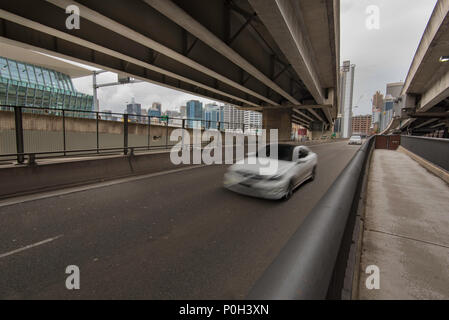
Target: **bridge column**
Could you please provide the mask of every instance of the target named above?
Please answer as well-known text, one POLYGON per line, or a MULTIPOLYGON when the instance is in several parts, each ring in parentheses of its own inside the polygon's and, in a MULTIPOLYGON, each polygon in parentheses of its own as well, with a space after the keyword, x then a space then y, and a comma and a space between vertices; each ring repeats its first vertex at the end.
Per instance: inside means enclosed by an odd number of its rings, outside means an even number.
POLYGON ((291 141, 292 121, 292 109, 284 109, 278 108, 276 109, 263 109, 263 129, 267 129, 267 139, 269 138, 269 134, 268 130, 273 129, 278 129, 278 137, 279 141, 291 141))
POLYGON ((325 136, 329 138, 331 137, 334 132, 333 131, 333 127, 329 125, 322 122, 314 122, 312 123, 311 124, 311 130, 309 130, 310 134, 311 135, 309 137, 313 140, 318 140, 325 136))

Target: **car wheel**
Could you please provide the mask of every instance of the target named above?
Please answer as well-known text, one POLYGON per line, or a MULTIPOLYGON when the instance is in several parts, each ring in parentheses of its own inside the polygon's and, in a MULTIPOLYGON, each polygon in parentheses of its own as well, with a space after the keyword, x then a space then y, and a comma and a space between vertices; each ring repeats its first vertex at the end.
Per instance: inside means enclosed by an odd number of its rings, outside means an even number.
POLYGON ((284 201, 285 199, 286 201, 290 199, 291 198, 293 193, 294 185, 292 181, 290 181, 287 191, 284 197, 284 201))
POLYGON ((312 174, 310 180, 313 181, 315 180, 316 175, 317 167, 315 166, 312 171, 312 174))

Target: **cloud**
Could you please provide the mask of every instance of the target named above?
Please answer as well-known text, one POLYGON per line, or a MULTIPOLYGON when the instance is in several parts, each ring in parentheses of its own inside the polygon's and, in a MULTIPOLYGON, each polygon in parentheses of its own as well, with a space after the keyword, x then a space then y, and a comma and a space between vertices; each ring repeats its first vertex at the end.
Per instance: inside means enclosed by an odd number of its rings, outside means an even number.
MULTIPOLYGON (((149 83, 136 83, 117 86, 100 88, 97 91, 100 106, 100 110, 111 110, 122 114, 126 108, 126 104, 131 102, 133 97, 137 103, 142 104, 142 107, 147 109, 151 107, 154 101, 162 104, 163 111, 168 110, 176 110, 190 100, 200 100, 203 104, 215 102, 214 101, 182 92, 149 83)), ((85 77, 72 80, 78 91, 92 95, 93 93, 93 81, 92 77, 85 77)), ((116 82, 118 78, 116 74, 108 72, 97 76, 97 83, 102 84, 116 82)))
POLYGON ((385 93, 387 83, 404 81, 419 43, 437 0, 341 0, 341 60, 349 60, 355 64, 354 104, 360 107, 354 110, 354 114, 371 114, 371 98, 378 89, 385 93), (380 30, 368 30, 365 23, 367 18, 366 8, 371 5, 377 5, 380 10, 380 30))

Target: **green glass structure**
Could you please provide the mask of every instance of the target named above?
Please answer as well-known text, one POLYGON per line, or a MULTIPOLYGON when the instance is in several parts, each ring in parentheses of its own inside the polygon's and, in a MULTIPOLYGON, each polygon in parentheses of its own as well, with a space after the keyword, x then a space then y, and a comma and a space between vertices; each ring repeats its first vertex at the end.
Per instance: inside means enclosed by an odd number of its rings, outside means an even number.
MULTIPOLYGON (((67 75, 57 71, 38 66, 0 57, 0 105, 5 106, 25 106, 45 109, 54 114, 59 114, 59 111, 51 112, 52 109, 58 110, 65 109, 89 111, 93 111, 94 107, 93 96, 77 92, 74 87, 71 78, 67 75)), ((85 113, 85 117, 91 117, 90 113, 85 113)), ((79 116, 83 116, 82 112, 79 116)))

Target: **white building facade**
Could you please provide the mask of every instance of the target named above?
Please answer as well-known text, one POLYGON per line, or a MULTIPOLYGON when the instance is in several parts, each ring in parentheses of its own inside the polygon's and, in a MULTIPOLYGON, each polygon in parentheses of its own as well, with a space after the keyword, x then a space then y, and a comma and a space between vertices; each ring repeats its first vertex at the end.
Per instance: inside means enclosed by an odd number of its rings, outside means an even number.
POLYGON ((341 120, 341 126, 340 133, 342 138, 349 138, 352 134, 352 119, 353 97, 354 79, 355 69, 355 65, 351 65, 350 61, 344 61, 340 71, 340 112, 342 116, 341 120))

